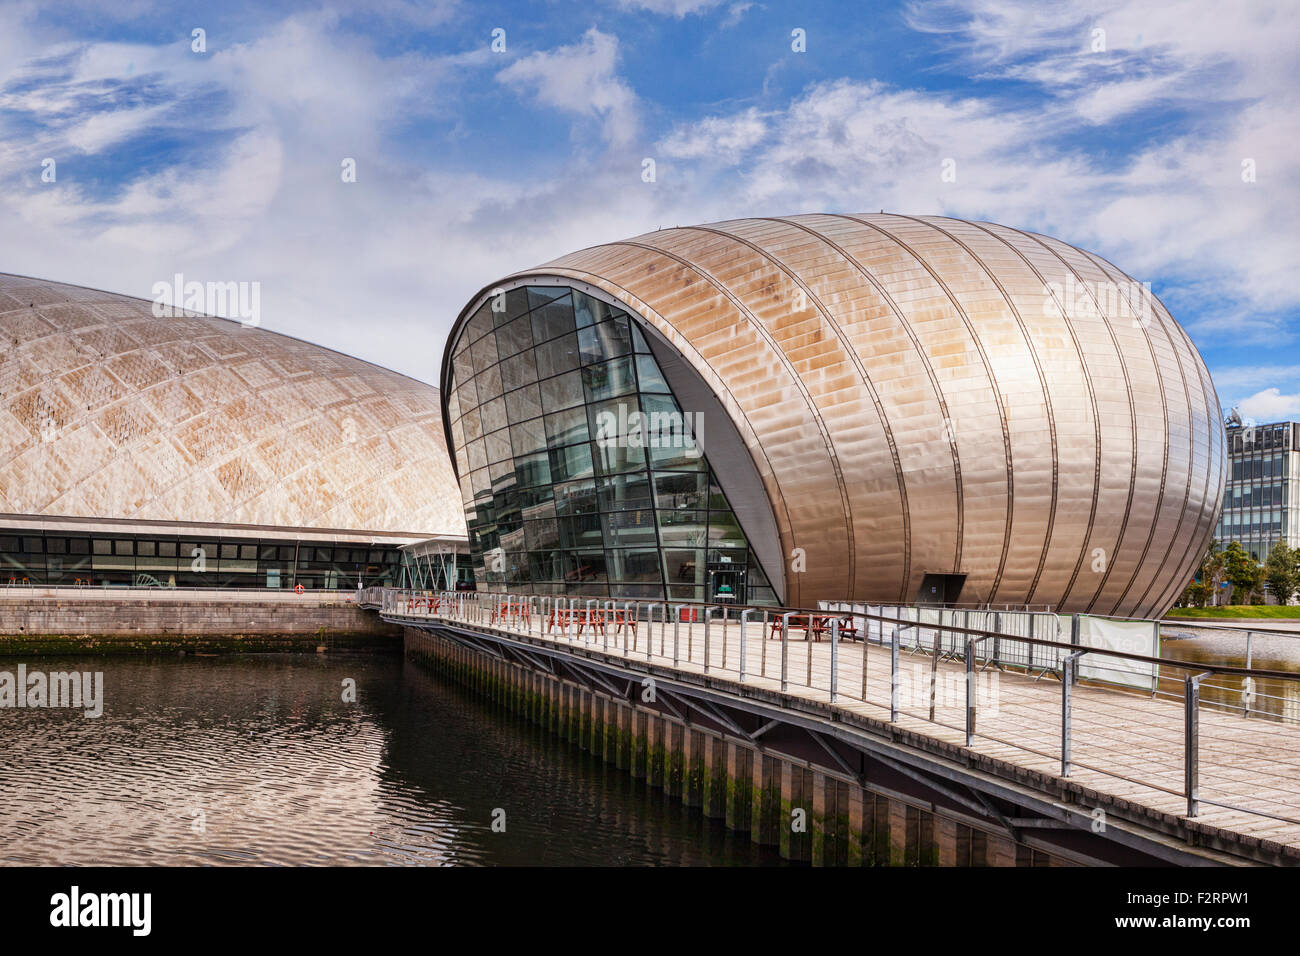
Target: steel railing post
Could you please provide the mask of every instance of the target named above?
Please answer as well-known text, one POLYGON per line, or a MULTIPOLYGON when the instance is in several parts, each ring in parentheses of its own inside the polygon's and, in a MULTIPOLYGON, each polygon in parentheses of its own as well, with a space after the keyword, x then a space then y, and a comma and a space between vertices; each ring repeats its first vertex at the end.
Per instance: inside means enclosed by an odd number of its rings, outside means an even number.
POLYGON ((831 634, 830 688, 830 702, 835 703, 837 699, 838 646, 839 640, 839 616, 832 617, 831 634))
POLYGON ((673 666, 677 667, 679 663, 679 634, 681 618, 685 605, 679 605, 675 607, 673 635, 673 666))
POLYGON ((898 672, 899 662, 899 627, 896 621, 892 630, 891 644, 890 718, 891 722, 897 722, 898 716, 899 676, 898 672))
MULTIPOLYGON (((1160 658, 1161 630, 1161 626, 1159 620, 1153 623, 1153 646, 1151 656, 1156 658, 1160 658)), ((1158 692, 1159 670, 1159 664, 1152 664, 1152 679, 1151 690, 1153 699, 1157 696, 1158 692)))
POLYGON ((704 639, 703 643, 704 665, 704 673, 708 674, 710 667, 710 616, 712 608, 705 606, 704 611, 704 639))
POLYGON ((1076 674, 1077 662, 1082 655, 1082 651, 1066 655, 1063 663, 1062 696, 1061 777, 1070 776, 1072 755, 1072 697, 1076 674))
POLYGON ((1196 817, 1199 811, 1199 683, 1207 674, 1186 677, 1185 682, 1185 755, 1184 761, 1185 779, 1185 792, 1187 800, 1187 817, 1196 817))
POLYGON ((786 691, 788 687, 788 650, 789 620, 794 612, 787 612, 782 615, 782 634, 780 680, 781 691, 786 691))
POLYGON ((965 661, 966 687, 966 746, 971 746, 975 735, 977 699, 974 665, 976 648, 981 638, 972 638, 967 634, 965 661))
POLYGON ((870 639, 870 627, 873 622, 864 616, 860 618, 861 624, 859 632, 862 638, 861 685, 861 701, 866 702, 868 695, 867 675, 868 671, 868 654, 870 639))
POLYGON ((746 648, 746 626, 749 614, 753 613, 754 609, 747 608, 742 611, 740 618, 740 626, 739 669, 739 681, 743 682, 746 675, 746 665, 747 661, 746 648))
POLYGON ((623 642, 624 658, 628 657, 634 648, 633 642, 637 639, 640 613, 640 602, 625 602, 623 614, 623 642), (629 641, 629 626, 630 627, 633 640, 629 641))
MULTIPOLYGON (((661 644, 660 654, 663 656, 663 647, 669 611, 669 606, 666 602, 659 605, 661 609, 661 626, 660 630, 661 644)), ((649 623, 647 629, 647 661, 651 661, 653 654, 653 630, 649 623)))

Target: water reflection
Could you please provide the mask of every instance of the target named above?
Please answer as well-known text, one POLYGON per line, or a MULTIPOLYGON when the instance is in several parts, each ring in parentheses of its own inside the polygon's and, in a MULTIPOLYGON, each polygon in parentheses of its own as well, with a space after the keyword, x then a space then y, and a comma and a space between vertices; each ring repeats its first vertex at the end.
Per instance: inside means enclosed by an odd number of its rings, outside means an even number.
MULTIPOLYGON (((1253 633, 1251 640, 1250 666, 1256 669, 1297 673, 1297 680, 1260 678, 1247 685, 1242 677, 1219 675, 1206 679, 1201 685, 1201 699, 1241 713, 1245 713, 1248 695, 1251 714, 1300 723, 1300 638, 1271 633, 1262 629, 1253 633)), ((1180 624, 1166 626, 1162 639, 1162 656, 1192 663, 1244 667, 1247 662, 1246 629, 1216 630, 1180 624)), ((1179 696, 1182 692, 1176 681, 1199 672, 1196 668, 1183 669, 1165 668, 1161 683, 1162 689, 1179 696)))
POLYGON ((257 655, 210 658, 27 660, 28 669, 104 671, 105 716, 92 720, 64 710, 0 710, 5 756, 0 763, 0 862, 14 864, 477 864, 762 864, 779 862, 775 856, 641 783, 408 661, 376 656, 257 655), (343 680, 356 680, 357 703, 343 703, 343 680), (506 833, 492 832, 493 810, 505 811, 506 833))

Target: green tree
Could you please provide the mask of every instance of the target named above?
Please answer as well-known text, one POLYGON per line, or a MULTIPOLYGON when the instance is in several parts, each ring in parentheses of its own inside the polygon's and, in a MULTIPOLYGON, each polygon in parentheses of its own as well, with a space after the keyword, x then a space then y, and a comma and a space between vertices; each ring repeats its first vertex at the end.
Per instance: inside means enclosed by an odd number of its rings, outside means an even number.
POLYGON ((1191 582, 1186 587, 1179 603, 1185 606, 1203 607, 1207 604, 1212 604, 1224 579, 1224 553, 1217 540, 1212 540, 1205 552, 1191 582))
POLYGON ((1252 603, 1251 596, 1259 588, 1263 575, 1263 569, 1244 549, 1239 542, 1232 541, 1224 551, 1224 573, 1226 578, 1233 586, 1233 604, 1245 604, 1252 603))
POLYGON ((1265 560, 1261 577, 1280 604, 1287 604, 1300 584, 1300 567, 1300 550, 1290 548, 1284 540, 1279 540, 1270 550, 1265 560))

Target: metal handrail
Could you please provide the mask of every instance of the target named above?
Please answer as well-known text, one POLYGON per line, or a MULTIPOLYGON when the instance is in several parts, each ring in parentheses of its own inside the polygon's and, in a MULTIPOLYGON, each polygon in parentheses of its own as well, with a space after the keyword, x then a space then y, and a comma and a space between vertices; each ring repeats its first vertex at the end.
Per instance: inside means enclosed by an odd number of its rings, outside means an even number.
MULTIPOLYGON (((684 674, 708 675, 717 667, 711 659, 713 612, 722 611, 722 621, 739 611, 740 633, 739 662, 719 665, 743 683, 756 677, 774 681, 788 694, 791 683, 790 634, 792 619, 811 614, 828 620, 830 677, 813 680, 813 620, 806 618, 807 684, 797 684, 796 693, 828 694, 833 705, 843 696, 874 706, 886 706, 868 695, 866 668, 868 645, 887 646, 890 659, 889 721, 896 723, 905 712, 899 701, 902 676, 900 661, 901 634, 910 630, 957 635, 950 648, 942 641, 945 657, 964 661, 966 692, 964 727, 938 721, 933 708, 935 663, 932 667, 930 723, 963 732, 968 748, 981 738, 1013 746, 1027 753, 1055 757, 1025 743, 1005 740, 977 727, 980 705, 976 665, 982 658, 984 669, 998 662, 998 642, 1017 642, 1067 651, 1054 670, 1061 675, 1061 778, 1069 777, 1076 766, 1167 793, 1178 794, 1177 785, 1133 778, 1127 768, 1109 769, 1076 760, 1073 751, 1073 710, 1080 663, 1084 658, 1136 662, 1193 672, 1178 681, 1183 685, 1182 789, 1189 817, 1198 815, 1200 804, 1227 807, 1299 824, 1296 820, 1204 797, 1201 785, 1200 687, 1224 689, 1208 681, 1216 675, 1300 682, 1300 673, 1194 662, 950 623, 931 622, 867 610, 776 608, 753 605, 722 606, 690 601, 624 600, 622 622, 646 620, 646 661, 654 660, 655 609, 659 607, 660 637, 659 656, 684 674), (873 640, 870 627, 853 628, 863 643, 862 696, 839 686, 841 621, 878 622, 879 640, 873 640), (748 625, 762 612, 761 656, 756 674, 747 655, 748 625), (688 627, 686 655, 682 658, 681 624, 703 622, 705 638, 703 667, 693 654, 693 629, 688 627), (774 673, 768 662, 767 643, 778 636, 781 640, 779 671, 774 673), (673 614, 672 648, 667 647, 667 616, 673 614), (984 642, 992 642, 992 652, 983 653, 984 642), (683 613, 691 609, 703 609, 703 615, 683 613)), ((538 617, 538 637, 572 642, 578 599, 507 592, 444 592, 444 599, 418 608, 394 596, 418 593, 386 587, 383 602, 385 612, 406 618, 435 618, 483 626, 485 607, 531 607, 534 600, 553 612, 538 617), (557 614, 565 605, 562 634, 556 633, 557 614)), ((617 614, 592 614, 592 608, 616 608, 615 601, 585 600, 584 644, 595 644, 594 628, 601 628, 600 652, 628 654, 635 636, 632 628, 616 626, 617 614)), ((531 616, 507 615, 488 625, 504 632, 531 633, 531 616)), ((1002 625, 1003 613, 992 612, 996 629, 1002 625)), ((1098 707, 1107 703, 1104 697, 1089 700, 1098 707)), ((1290 715, 1267 713, 1286 722, 1290 715)), ((942 643, 935 639, 935 662, 942 643)), ((1206 700, 1207 705, 1223 706, 1220 701, 1206 700)))

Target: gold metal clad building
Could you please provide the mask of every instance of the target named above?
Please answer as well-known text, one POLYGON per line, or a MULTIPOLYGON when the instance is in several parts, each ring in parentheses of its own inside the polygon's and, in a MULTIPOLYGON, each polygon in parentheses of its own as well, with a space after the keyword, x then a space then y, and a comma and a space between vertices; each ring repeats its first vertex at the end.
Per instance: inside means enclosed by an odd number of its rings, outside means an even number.
POLYGON ((316 345, 233 321, 194 314, 158 317, 149 301, 20 276, 0 276, 0 583, 347 588, 396 579, 399 546, 441 535, 464 541, 464 522, 445 444, 436 390, 424 383, 316 345))
POLYGON ((1211 376, 1187 335, 1149 290, 1097 256, 1057 240, 994 224, 898 215, 804 215, 668 229, 574 253, 487 285, 464 309, 450 337, 441 380, 445 416, 482 581, 557 593, 813 604, 820 599, 1048 606, 1058 610, 1152 617, 1166 611, 1189 579, 1218 519, 1224 481, 1224 433, 1211 376), (660 417, 648 440, 637 416, 660 417))

